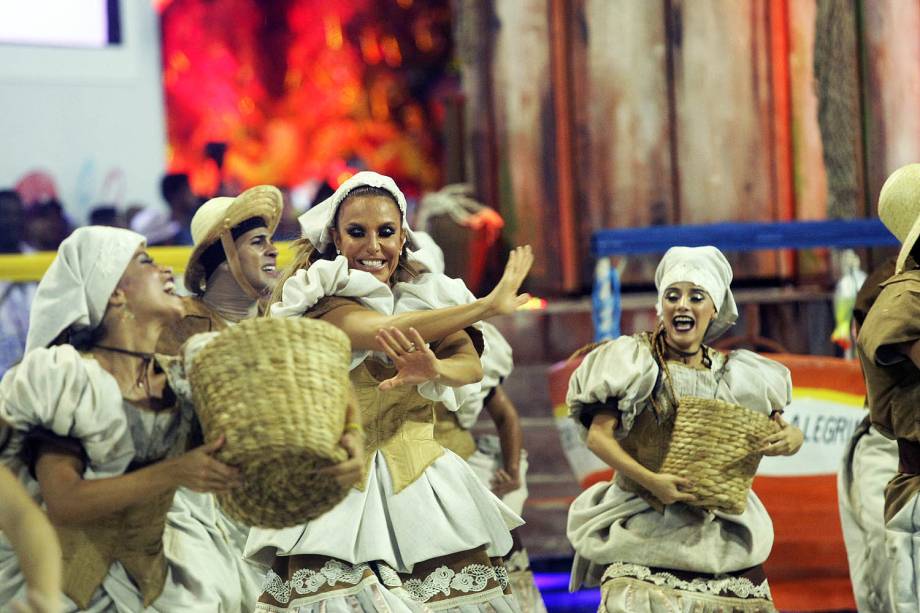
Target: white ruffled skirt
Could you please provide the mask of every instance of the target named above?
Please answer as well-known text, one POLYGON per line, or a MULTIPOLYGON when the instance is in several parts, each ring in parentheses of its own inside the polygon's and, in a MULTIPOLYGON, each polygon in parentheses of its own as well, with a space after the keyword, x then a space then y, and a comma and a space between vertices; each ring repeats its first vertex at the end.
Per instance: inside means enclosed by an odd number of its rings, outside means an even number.
POLYGON ((281 576, 269 570, 264 589, 281 607, 260 601, 260 611, 419 611, 438 610, 471 612, 485 609, 510 613, 518 610, 514 600, 496 585, 507 585, 507 575, 497 576, 502 570, 478 563, 461 567, 437 564, 438 559, 479 549, 492 559, 505 555, 512 547, 511 530, 524 522, 482 485, 463 459, 446 449, 414 482, 395 494, 383 454, 376 452, 364 490, 352 489, 344 500, 332 510, 305 525, 279 530, 252 528, 246 547, 247 558, 269 567, 277 557, 309 556, 312 561, 327 559, 324 565, 281 576), (433 570, 422 580, 405 579, 419 565, 433 570), (336 587, 326 595, 322 591, 330 586, 336 587), (452 596, 439 601, 439 594, 452 596))
POLYGON ((681 504, 667 505, 663 514, 652 509, 644 499, 619 487, 615 482, 602 482, 594 485, 578 496, 569 509, 567 535, 575 550, 570 587, 573 591, 582 585, 592 586, 600 584, 602 575, 610 564, 617 562, 684 571, 715 574, 728 573, 761 565, 767 558, 773 545, 773 528, 768 513, 753 491, 748 492, 747 509, 740 515, 711 512, 681 504))
POLYGON ((275 555, 286 556, 298 554, 322 555, 355 564, 380 560, 400 572, 412 572, 415 563, 484 546, 490 558, 505 555, 513 545, 509 530, 524 524, 522 520, 481 484, 464 460, 446 449, 443 455, 432 463, 421 476, 397 494, 393 492, 392 483, 383 454, 376 452, 364 491, 352 489, 344 500, 330 511, 304 525, 279 530, 252 528, 246 547, 246 556, 259 564, 270 566, 275 555))

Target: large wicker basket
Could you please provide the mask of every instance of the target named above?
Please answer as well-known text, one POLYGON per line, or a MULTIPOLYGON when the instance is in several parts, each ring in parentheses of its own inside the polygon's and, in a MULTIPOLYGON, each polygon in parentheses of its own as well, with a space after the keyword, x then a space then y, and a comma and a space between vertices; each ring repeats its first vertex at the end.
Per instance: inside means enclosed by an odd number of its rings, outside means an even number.
POLYGON ((248 525, 279 528, 301 524, 324 513, 343 499, 347 492, 331 478, 317 473, 318 469, 346 460, 346 452, 338 444, 344 429, 349 379, 350 341, 342 331, 329 324, 310 318, 275 319, 259 318, 247 320, 219 334, 196 353, 188 369, 193 397, 207 443, 225 435, 225 444, 215 457, 241 470, 245 485, 217 497, 228 515, 248 525))
POLYGON ((757 450, 763 438, 778 431, 780 426, 764 414, 719 400, 684 396, 677 409, 671 441, 660 472, 684 477, 693 483, 693 487, 683 490, 696 495, 696 501, 687 504, 732 514, 742 514, 746 508, 747 496, 762 456, 757 450))

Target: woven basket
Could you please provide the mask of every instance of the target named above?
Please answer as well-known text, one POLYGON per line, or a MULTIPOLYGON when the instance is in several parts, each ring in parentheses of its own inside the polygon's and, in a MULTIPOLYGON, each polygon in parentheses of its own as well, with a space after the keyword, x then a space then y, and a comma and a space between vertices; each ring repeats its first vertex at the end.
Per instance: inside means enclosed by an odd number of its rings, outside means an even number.
POLYGON ((349 384, 350 341, 342 331, 329 324, 310 318, 273 319, 259 318, 247 320, 219 334, 196 353, 188 369, 193 397, 207 443, 225 435, 225 444, 216 456, 219 460, 240 469, 245 485, 217 497, 229 516, 248 525, 275 528, 299 525, 329 510, 345 497, 348 488, 339 487, 333 478, 316 474, 316 470, 346 460, 347 454, 338 444, 343 433, 349 384))
POLYGON ((688 479, 693 483, 693 487, 681 490, 696 495, 696 501, 687 504, 732 514, 742 514, 746 508, 747 496, 762 456, 757 450, 763 438, 778 431, 780 426, 765 415, 740 406, 718 400, 684 396, 677 409, 671 441, 660 472, 672 474, 688 479))

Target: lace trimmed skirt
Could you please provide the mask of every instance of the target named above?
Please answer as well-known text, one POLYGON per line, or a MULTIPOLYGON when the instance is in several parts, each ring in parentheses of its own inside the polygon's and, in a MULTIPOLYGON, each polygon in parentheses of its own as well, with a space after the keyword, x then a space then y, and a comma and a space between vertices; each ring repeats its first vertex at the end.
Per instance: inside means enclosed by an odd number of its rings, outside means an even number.
POLYGON ((616 613, 776 613, 762 565, 739 572, 720 575, 711 575, 653 568, 637 564, 617 562, 608 566, 601 580, 601 604, 598 611, 616 613))
POLYGON ((426 611, 451 611, 460 612, 484 610, 511 613, 519 610, 511 596, 508 574, 499 558, 489 558, 483 546, 473 550, 454 554, 416 564, 412 573, 400 573, 384 562, 351 564, 332 558, 314 555, 298 555, 278 557, 266 577, 263 593, 256 608, 257 611, 306 613, 348 611, 403 611, 416 613, 426 611))

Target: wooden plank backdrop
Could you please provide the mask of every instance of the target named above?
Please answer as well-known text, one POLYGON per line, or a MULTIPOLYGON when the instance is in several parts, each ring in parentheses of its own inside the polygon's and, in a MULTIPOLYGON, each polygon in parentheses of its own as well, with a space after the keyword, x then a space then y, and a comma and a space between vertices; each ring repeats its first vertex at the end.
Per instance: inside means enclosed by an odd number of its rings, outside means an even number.
POLYGON ((491 69, 496 142, 498 154, 498 208, 506 220, 505 234, 512 244, 529 243, 535 247, 535 263, 529 279, 529 288, 539 292, 566 292, 577 288, 570 276, 578 270, 568 258, 568 248, 575 237, 562 235, 567 223, 560 209, 560 178, 566 171, 561 165, 567 163, 557 152, 558 128, 553 87, 553 44, 550 38, 552 0, 494 0, 494 12, 497 20, 491 69))
POLYGON ((920 161, 920 0, 864 0, 861 4, 865 61, 866 141, 867 192, 869 208, 875 213, 879 193, 886 177, 894 170, 907 163, 920 161))
MULTIPOLYGON (((827 199, 828 185, 823 156, 824 152, 818 118, 818 97, 814 72, 814 55, 817 2, 813 0, 797 0, 788 3, 789 53, 789 74, 791 98, 791 163, 795 209, 789 218, 801 220, 820 220, 828 217, 827 199)), ((797 253, 796 265, 800 275, 810 277, 828 272, 826 251, 809 250, 797 253)), ((855 58, 855 46, 849 52, 855 58)), ((860 165, 859 159, 854 159, 854 166, 860 165)))
MULTIPOLYGON (((586 156, 579 163, 579 179, 586 197, 580 210, 581 243, 587 245, 592 232, 598 228, 633 227, 674 223, 676 216, 676 176, 673 172, 671 156, 672 132, 667 60, 666 7, 664 0, 637 2, 630 0, 585 0, 578 3, 583 34, 575 43, 579 66, 575 71, 584 77, 575 91, 575 103, 585 114, 583 130, 587 144, 586 156)), ((658 256, 632 258, 624 272, 627 283, 652 279, 658 256)))
MULTIPOLYGON (((673 0, 671 20, 675 23, 672 44, 676 114, 676 148, 680 177, 678 222, 696 224, 730 220, 759 221, 778 219, 777 186, 773 166, 777 163, 773 140, 768 2, 736 2, 732 0, 673 0)), ((778 270, 776 253, 730 254, 736 277, 774 276, 778 270)))
MULTIPOLYGON (((591 284, 589 237, 597 228, 728 221, 758 221, 874 215, 878 192, 886 176, 896 167, 920 157, 920 0, 482 0, 457 0, 464 11, 490 15, 490 27, 478 27, 469 42, 459 41, 468 99, 469 156, 480 192, 494 197, 507 221, 509 242, 532 242, 539 252, 533 278, 536 289, 560 294, 591 284), (827 120, 822 133, 818 116, 827 120)), ((827 252, 763 253, 732 256, 738 278, 830 279, 827 252)), ((626 281, 650 283, 655 258, 630 263, 626 281)))

